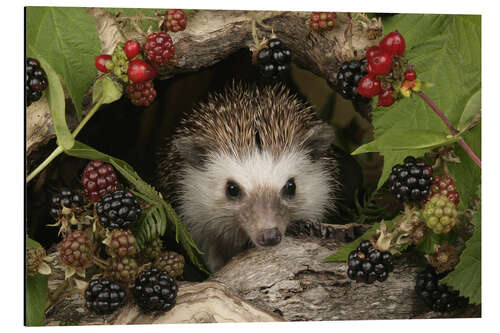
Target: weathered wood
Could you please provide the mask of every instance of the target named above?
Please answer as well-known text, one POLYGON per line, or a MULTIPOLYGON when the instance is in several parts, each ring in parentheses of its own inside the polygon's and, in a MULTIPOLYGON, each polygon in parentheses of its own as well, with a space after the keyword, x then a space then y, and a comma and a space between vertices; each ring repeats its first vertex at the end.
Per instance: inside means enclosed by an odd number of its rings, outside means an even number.
MULTIPOLYGON (((460 316, 460 312, 445 314, 428 311, 423 304, 416 296, 414 289, 417 272, 420 268, 416 267, 410 262, 404 259, 397 260, 394 271, 384 283, 376 282, 372 285, 360 284, 348 279, 346 263, 323 263, 323 259, 337 250, 339 243, 331 240, 299 239, 287 237, 278 246, 267 249, 252 249, 235 257, 211 279, 215 281, 222 282, 230 286, 244 299, 267 311, 278 313, 287 321, 348 320, 383 319, 435 318, 460 316)), ((478 316, 476 308, 468 316, 478 316)))
MULTIPOLYGON (((332 238, 322 239, 307 237, 300 238, 285 237, 279 246, 265 249, 252 248, 236 256, 209 280, 202 283, 180 282, 176 306, 168 313, 152 315, 142 314, 131 300, 126 306, 110 316, 97 316, 86 312, 83 308, 83 300, 81 295, 73 295, 60 300, 49 308, 46 321, 48 325, 58 325, 61 321, 79 324, 131 324, 164 323, 279 321, 305 321, 381 319, 435 318, 456 317, 480 317, 480 307, 471 306, 467 309, 446 314, 429 311, 417 297, 414 291, 416 274, 419 268, 404 258, 396 259, 395 269, 384 283, 375 282, 371 285, 359 284, 348 279, 346 272, 348 266, 344 263, 323 263, 323 259, 337 250, 343 243, 332 238)), ((49 287, 52 292, 64 281, 62 274, 55 274, 50 277, 49 287)))

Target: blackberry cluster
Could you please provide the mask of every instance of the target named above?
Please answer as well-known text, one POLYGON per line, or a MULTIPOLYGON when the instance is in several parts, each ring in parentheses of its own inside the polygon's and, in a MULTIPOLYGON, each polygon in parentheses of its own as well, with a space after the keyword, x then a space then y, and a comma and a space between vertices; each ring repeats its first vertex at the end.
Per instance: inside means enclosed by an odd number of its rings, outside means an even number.
POLYGON ((424 302, 428 307, 434 311, 443 312, 453 311, 454 310, 465 307, 468 303, 467 299, 459 295, 458 291, 452 289, 448 286, 439 282, 439 280, 445 277, 449 272, 440 273, 433 267, 429 265, 426 269, 418 274, 417 277, 415 289, 417 294, 424 302))
POLYGON ((96 211, 99 218, 99 221, 102 226, 108 229, 128 229, 137 224, 142 212, 137 199, 132 193, 121 190, 118 190, 113 193, 104 195, 96 205, 96 211))
POLYGON ((31 103, 39 100, 42 96, 42 91, 46 89, 48 84, 46 74, 41 67, 39 62, 35 59, 31 58, 27 58, 26 63, 26 90, 27 106, 31 105, 31 103))
POLYGON ((62 207, 64 207, 75 210, 83 207, 83 198, 78 193, 74 192, 67 188, 63 188, 56 193, 51 197, 49 213, 56 221, 62 213, 62 207))
POLYGON ((356 250, 350 253, 348 259, 348 277, 352 280, 369 284, 373 283, 376 280, 382 282, 386 280, 390 272, 394 271, 393 270, 392 255, 386 251, 381 251, 374 248, 369 240, 364 240, 359 245, 356 250))
POLYGON ((169 311, 175 304, 178 288, 175 280, 165 271, 154 267, 141 273, 136 280, 134 290, 134 295, 136 302, 143 312, 160 311, 169 311))
POLYGON ((257 63, 260 68, 261 75, 265 78, 268 78, 274 80, 283 79, 288 71, 290 67, 291 57, 291 52, 278 38, 273 38, 268 41, 268 46, 260 50, 257 55, 257 63))
POLYGON ((337 74, 337 83, 338 91, 343 98, 357 102, 368 103, 370 99, 359 94, 358 91, 358 85, 360 81, 364 76, 368 74, 366 70, 367 60, 363 59, 361 60, 354 60, 346 62, 342 64, 338 73, 337 74))
POLYGON ((176 278, 182 275, 184 267, 185 261, 184 257, 182 255, 172 251, 168 251, 161 254, 154 262, 154 266, 160 269, 167 271, 170 276, 176 278))
POLYGON ((459 194, 456 186, 454 181, 452 177, 448 175, 442 175, 440 176, 436 176, 433 184, 431 185, 429 198, 437 194, 441 194, 447 196, 450 201, 456 206, 458 205, 459 201, 459 194))
POLYGON ((81 183, 84 189, 85 195, 93 202, 99 201, 102 196, 107 193, 111 193, 117 190, 120 186, 115 171, 111 165, 98 160, 89 161, 82 174, 81 183))
POLYGON ((84 293, 85 303, 85 307, 90 311, 101 315, 113 313, 116 310, 126 304, 127 296, 125 290, 117 283, 111 280, 104 278, 94 279, 90 281, 88 286, 84 293))
POLYGON ((420 159, 416 159, 411 156, 405 157, 404 164, 394 166, 389 177, 390 189, 391 192, 396 195, 397 199, 404 202, 418 202, 426 199, 429 195, 430 191, 430 187, 433 183, 432 168, 420 159))
POLYGON ((175 50, 173 42, 170 36, 165 32, 160 32, 158 33, 153 33, 148 36, 145 44, 144 45, 144 51, 150 61, 160 64, 168 64, 170 59, 174 56, 175 50))
POLYGON ((136 106, 144 106, 148 107, 155 99, 157 95, 152 79, 147 81, 129 84, 125 86, 125 90, 131 102, 136 106))
POLYGON ((184 11, 181 9, 170 9, 167 13, 166 26, 169 31, 176 32, 185 30, 187 23, 187 19, 186 19, 184 11))

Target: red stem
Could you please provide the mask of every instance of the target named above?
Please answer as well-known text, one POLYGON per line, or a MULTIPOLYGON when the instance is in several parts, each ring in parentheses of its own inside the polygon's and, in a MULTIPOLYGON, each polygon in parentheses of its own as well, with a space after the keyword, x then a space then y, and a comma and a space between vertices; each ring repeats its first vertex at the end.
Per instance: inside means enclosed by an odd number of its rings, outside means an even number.
MULTIPOLYGON (((452 125, 448 119, 433 102, 431 99, 422 92, 416 92, 431 108, 441 119, 453 135, 459 134, 458 132, 452 125)), ((481 161, 464 140, 460 139, 458 142, 479 167, 481 168, 481 161)))

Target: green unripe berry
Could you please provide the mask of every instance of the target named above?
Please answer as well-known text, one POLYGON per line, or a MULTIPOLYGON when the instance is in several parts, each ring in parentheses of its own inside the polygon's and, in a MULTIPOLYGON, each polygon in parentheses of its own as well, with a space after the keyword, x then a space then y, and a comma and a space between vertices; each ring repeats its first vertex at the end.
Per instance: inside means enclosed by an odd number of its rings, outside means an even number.
POLYGON ((426 224, 435 234, 445 233, 449 232, 457 223, 457 217, 458 213, 454 205, 447 196, 439 194, 434 196, 428 201, 424 207, 423 214, 426 224))

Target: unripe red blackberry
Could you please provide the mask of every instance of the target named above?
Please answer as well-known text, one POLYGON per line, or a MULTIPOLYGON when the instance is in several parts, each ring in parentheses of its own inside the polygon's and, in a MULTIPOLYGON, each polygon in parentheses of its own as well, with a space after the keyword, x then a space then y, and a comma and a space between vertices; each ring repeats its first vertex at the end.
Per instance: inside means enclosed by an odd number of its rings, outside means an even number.
POLYGON ((153 33, 148 36, 145 44, 144 45, 144 51, 146 55, 149 60, 155 63, 162 64, 168 64, 170 58, 174 56, 175 50, 173 42, 170 36, 165 32, 160 32, 158 33, 153 33))
POLYGON ((349 254, 348 261, 348 276, 351 280, 355 280, 357 282, 370 284, 377 280, 381 282, 385 281, 388 277, 389 273, 393 271, 392 255, 386 251, 381 251, 373 247, 369 240, 363 240, 356 249, 349 254))
POLYGON ((63 240, 60 245, 59 255, 63 263, 78 270, 84 269, 92 265, 92 243, 90 238, 84 231, 80 230, 76 230, 71 233, 65 238, 63 240))
POLYGON ((133 258, 129 257, 113 257, 108 260, 108 266, 106 270, 106 276, 114 280, 122 282, 129 283, 133 282, 136 278, 139 270, 137 262, 133 258))
POLYGON ((337 75, 337 90, 340 95, 344 98, 350 100, 367 103, 371 100, 363 96, 358 93, 358 85, 362 78, 369 73, 365 69, 367 62, 366 58, 361 60, 355 60, 344 62, 341 66, 337 75))
POLYGON ((185 30, 187 23, 187 19, 186 19, 184 11, 181 9, 170 9, 167 13, 166 25, 168 30, 174 32, 182 31, 185 30))
POLYGON ((181 276, 183 272, 185 260, 182 255, 172 251, 168 251, 161 254, 154 262, 154 266, 160 269, 167 271, 169 275, 175 278, 181 276))
POLYGON ((273 80, 283 79, 288 72, 291 60, 291 52, 278 38, 273 38, 268 41, 267 47, 260 49, 257 54, 257 65, 259 66, 261 75, 265 78, 273 80))
POLYGON ((458 205, 459 201, 459 194, 456 187, 455 183, 452 177, 448 175, 443 175, 439 176, 436 176, 434 181, 430 188, 430 194, 428 198, 429 200, 433 196, 437 194, 441 194, 447 196, 450 201, 456 206, 458 205))
POLYGON ((137 304, 143 312, 161 311, 168 311, 175 305, 178 288, 175 280, 165 271, 154 267, 141 273, 137 278, 135 282, 134 295, 137 304))
POLYGON ((310 23, 311 29, 316 31, 325 30, 332 30, 334 27, 336 20, 336 13, 332 12, 313 12, 311 16, 310 23))
POLYGON ((84 293, 85 304, 84 305, 87 310, 101 315, 113 313, 116 310, 126 304, 127 296, 126 292, 117 282, 104 278, 100 278, 98 279, 94 279, 90 281, 84 293))
POLYGON ((126 192, 122 190, 118 190, 112 193, 104 195, 96 205, 96 211, 99 218, 99 221, 102 226, 108 229, 128 229, 137 224, 141 216, 142 211, 139 205, 137 198, 130 192, 126 192))
POLYGON ((131 84, 126 85, 125 88, 127 95, 133 104, 137 106, 149 106, 155 99, 157 94, 152 80, 148 80, 150 81, 139 82, 131 84))
POLYGON ((31 103, 39 100, 42 96, 42 91, 46 89, 48 85, 47 79, 46 75, 44 71, 41 67, 39 62, 35 59, 31 58, 26 58, 26 83, 25 87, 26 91, 26 98, 27 106, 31 105, 31 103))
POLYGON ((424 200, 430 194, 430 186, 433 182, 432 167, 425 164, 422 160, 410 156, 405 159, 403 164, 399 164, 394 166, 389 177, 390 191, 395 194, 398 200, 405 202, 418 202, 424 200))
POLYGON ((468 303, 467 299, 459 295, 458 291, 452 289, 448 286, 439 282, 443 278, 448 274, 448 272, 440 273, 431 266, 429 264, 424 271, 420 272, 417 276, 415 290, 418 296, 423 300, 427 307, 428 307, 434 311, 443 312, 453 311, 454 310, 465 307, 468 303))
POLYGON ((63 188, 54 194, 51 198, 50 204, 51 206, 49 210, 50 215, 56 220, 61 216, 63 207, 70 209, 76 213, 82 209, 83 205, 83 200, 82 196, 75 192, 67 188, 63 188))
POLYGON ((440 194, 436 194, 426 203, 424 207, 423 214, 426 224, 434 233, 439 234, 448 232, 456 225, 458 212, 454 204, 449 199, 447 196, 440 194))
POLYGON ((99 201, 102 195, 116 191, 120 186, 114 169, 111 165, 98 160, 90 161, 85 168, 82 174, 81 183, 84 189, 85 195, 93 202, 99 201))
POLYGON ((116 229, 109 234, 108 238, 104 241, 107 246, 107 252, 110 256, 114 257, 118 256, 119 257, 133 256, 136 252, 136 240, 132 233, 128 230, 116 229))

